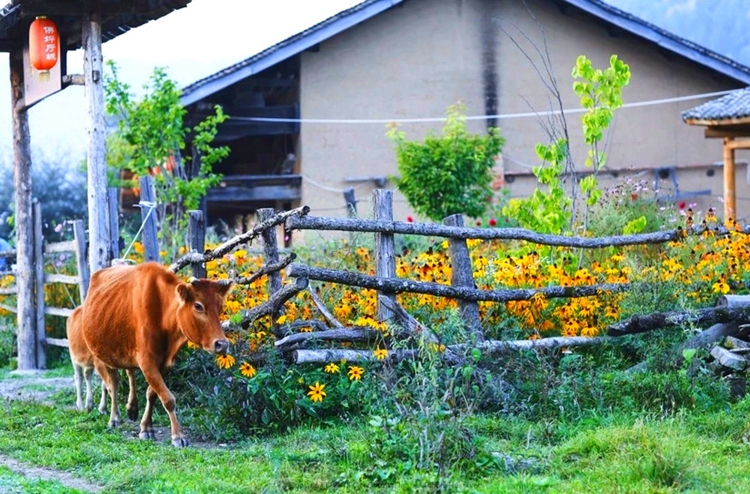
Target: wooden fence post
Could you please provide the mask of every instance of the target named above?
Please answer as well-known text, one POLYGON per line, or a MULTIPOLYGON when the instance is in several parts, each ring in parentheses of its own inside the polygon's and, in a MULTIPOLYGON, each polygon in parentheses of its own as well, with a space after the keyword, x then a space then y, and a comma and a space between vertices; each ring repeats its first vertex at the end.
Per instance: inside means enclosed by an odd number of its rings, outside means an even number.
POLYGON ((110 187, 108 190, 109 216, 110 234, 110 260, 119 258, 120 252, 119 218, 119 189, 115 187, 110 187))
MULTIPOLYGON (((276 263, 279 261, 279 257, 276 230, 275 228, 271 228, 261 233, 261 235, 264 247, 265 261, 266 264, 276 263)), ((281 289, 281 274, 277 271, 268 275, 269 296, 281 289)), ((264 221, 274 216, 274 209, 270 208, 257 209, 257 217, 259 223, 264 221)))
POLYGON ((32 215, 34 223, 34 257, 36 304, 36 320, 35 324, 36 328, 36 369, 46 369, 46 360, 45 349, 46 335, 45 312, 44 279, 44 267, 43 246, 41 204, 34 198, 32 205, 32 215))
MULTIPOLYGON (((449 239, 449 251, 452 270, 451 285, 458 287, 476 288, 473 276, 473 270, 466 240, 462 239, 449 239)), ((460 300, 458 302, 462 318, 470 332, 476 337, 477 341, 485 341, 480 322, 478 305, 476 301, 460 300)), ((455 214, 444 218, 443 223, 448 226, 464 227, 463 215, 459 214, 455 214)))
MULTIPOLYGON (((386 278, 396 278, 395 259, 395 243, 393 234, 379 233, 375 233, 376 276, 386 278)), ((379 221, 393 221, 393 194, 391 190, 381 189, 375 189, 373 192, 373 206, 375 219, 379 221)), ((378 301, 377 318, 381 321, 385 321, 394 317, 394 313, 378 301)), ((382 293, 383 296, 395 302, 395 294, 391 293, 382 293)))
POLYGON ((349 188, 345 189, 343 193, 346 204, 347 212, 348 217, 352 218, 357 216, 357 211, 355 195, 354 188, 349 188))
POLYGON ((145 223, 142 233, 142 235, 146 261, 160 261, 160 256, 157 232, 157 208, 156 196, 152 178, 148 175, 139 178, 141 205, 141 215, 142 219, 145 223))
MULTIPOLYGON (((189 248, 198 253, 203 253, 205 249, 205 227, 203 211, 199 210, 188 210, 189 220, 188 228, 189 248)), ((204 263, 191 263, 192 272, 194 277, 199 278, 205 278, 208 274, 204 263)))
POLYGON ((75 254, 78 267, 79 285, 80 298, 82 302, 85 300, 87 294, 90 278, 90 268, 88 262, 87 244, 83 221, 81 220, 75 220, 73 223, 74 239, 76 246, 75 254))

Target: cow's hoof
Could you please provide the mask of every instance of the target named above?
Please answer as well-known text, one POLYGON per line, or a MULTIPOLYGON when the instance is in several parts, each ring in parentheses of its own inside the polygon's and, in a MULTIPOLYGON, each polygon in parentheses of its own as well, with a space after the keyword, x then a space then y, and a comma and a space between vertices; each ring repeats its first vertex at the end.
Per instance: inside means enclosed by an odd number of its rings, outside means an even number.
POLYGON ((189 446, 189 442, 187 438, 185 437, 174 437, 173 435, 172 442, 173 446, 178 447, 185 447, 189 446))
POLYGON ((147 430, 141 431, 139 434, 139 438, 145 440, 155 440, 156 438, 156 434, 154 429, 149 429, 147 430))
POLYGON ((121 425, 121 421, 119 420, 110 420, 108 425, 109 425, 110 428, 116 428, 120 426, 121 425))

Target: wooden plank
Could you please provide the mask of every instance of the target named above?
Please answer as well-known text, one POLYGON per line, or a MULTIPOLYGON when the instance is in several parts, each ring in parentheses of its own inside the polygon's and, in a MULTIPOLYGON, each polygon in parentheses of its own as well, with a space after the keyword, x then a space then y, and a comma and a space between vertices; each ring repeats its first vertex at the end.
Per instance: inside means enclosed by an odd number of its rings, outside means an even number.
POLYGON ((144 224, 142 232, 145 260, 148 261, 159 261, 160 257, 157 230, 157 205, 155 192, 152 177, 147 175, 139 178, 140 191, 141 197, 141 217, 144 224))
POLYGON ((704 137, 707 138, 741 137, 750 137, 750 126, 726 127, 715 127, 711 126, 706 128, 704 132, 704 137))
POLYGON ((229 186, 221 188, 212 188, 207 192, 206 199, 210 202, 239 202, 250 201, 273 200, 287 201, 298 200, 301 198, 301 190, 300 186, 285 185, 266 185, 262 186, 245 187, 235 186, 229 186))
POLYGON ((15 206, 16 248, 17 246, 16 281, 18 290, 17 303, 17 342, 18 370, 36 369, 36 333, 33 256, 32 184, 31 177, 31 159, 28 114, 23 104, 24 94, 23 55, 20 47, 9 54, 10 64, 11 101, 13 127, 13 151, 15 206))
POLYGON ((67 348, 69 347, 69 343, 67 339, 63 338, 57 338, 47 337, 46 340, 46 345, 61 347, 67 348))
POLYGON ((88 180, 88 206, 89 264, 92 271, 107 267, 110 262, 110 232, 108 194, 107 189, 106 138, 103 72, 101 17, 101 2, 94 2, 82 20, 82 43, 84 50, 85 95, 87 100, 88 132, 87 170, 88 180))
MULTIPOLYGON (((276 228, 269 228, 261 233, 264 250, 265 260, 265 264, 273 264, 279 262, 279 258, 276 228)), ((268 274, 268 285, 269 295, 281 290, 281 274, 277 271, 268 274)), ((269 220, 274 216, 274 210, 271 208, 262 208, 257 210, 257 215, 259 223, 269 220)))
POLYGON ((75 252, 76 248, 76 242, 73 240, 69 241, 60 242, 52 243, 46 243, 44 246, 44 253, 58 253, 75 252))
POLYGON ((10 306, 6 304, 0 304, 0 308, 1 308, 10 312, 14 313, 18 313, 17 307, 13 306, 10 306))
MULTIPOLYGON (((376 277, 390 279, 396 279, 395 252, 395 244, 394 235, 381 232, 375 234, 376 277)), ((393 194, 391 190, 381 189, 375 189, 373 192, 373 200, 374 216, 376 220, 383 221, 393 221, 393 194)), ((378 301, 377 315, 378 321, 385 321, 393 318, 395 313, 378 301)), ((391 291, 383 291, 381 287, 380 291, 383 297, 395 302, 395 294, 391 291)))
POLYGON ((80 281, 79 288, 79 292, 81 297, 81 301, 85 300, 90 280, 90 269, 88 261, 86 235, 84 230, 83 221, 81 220, 75 220, 73 223, 74 237, 76 245, 75 249, 75 253, 80 281))
POLYGON ((34 233, 35 285, 36 303, 35 307, 36 317, 35 328, 36 326, 36 363, 38 369, 46 369, 46 358, 45 349, 43 343, 46 337, 46 329, 44 309, 45 305, 44 280, 45 275, 44 270, 42 220, 41 206, 38 201, 34 198, 33 205, 34 233))
POLYGON ((58 316, 63 317, 69 317, 73 310, 74 309, 65 308, 49 307, 45 307, 44 313, 48 315, 58 316))
POLYGON ((43 275, 44 283, 56 283, 71 284, 80 285, 80 277, 71 275, 55 274, 45 273, 43 275))
MULTIPOLYGON (((449 242, 449 252, 452 269, 451 284, 456 287, 464 287, 475 288, 476 286, 473 276, 472 264, 467 244, 465 239, 451 239, 449 242)), ((466 327, 479 343, 485 340, 482 330, 479 314, 479 309, 476 301, 458 300, 459 308, 466 327)), ((459 214, 455 214, 445 218, 443 222, 446 226, 463 227, 464 223, 463 215, 459 214)))

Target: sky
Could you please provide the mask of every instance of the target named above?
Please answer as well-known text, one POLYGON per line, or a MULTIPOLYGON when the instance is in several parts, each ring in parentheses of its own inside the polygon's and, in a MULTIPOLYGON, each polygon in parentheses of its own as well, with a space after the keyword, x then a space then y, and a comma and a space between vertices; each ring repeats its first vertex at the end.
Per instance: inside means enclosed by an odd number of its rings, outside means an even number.
MULTIPOLYGON (((114 60, 119 68, 120 79, 135 88, 141 88, 157 66, 166 67, 168 75, 184 87, 223 68, 245 59, 268 47, 358 3, 360 0, 275 0, 271 2, 263 0, 193 0, 188 6, 134 29, 103 44, 104 60, 114 60)), ((84 158, 86 150, 86 102, 83 86, 71 86, 32 107, 29 112, 31 143, 32 149, 52 158, 71 154, 84 158)), ((0 53, 0 155, 5 162, 11 161, 12 127, 10 104, 9 63, 7 53, 0 53)), ((67 55, 68 74, 83 73, 83 51, 78 50, 67 55)))

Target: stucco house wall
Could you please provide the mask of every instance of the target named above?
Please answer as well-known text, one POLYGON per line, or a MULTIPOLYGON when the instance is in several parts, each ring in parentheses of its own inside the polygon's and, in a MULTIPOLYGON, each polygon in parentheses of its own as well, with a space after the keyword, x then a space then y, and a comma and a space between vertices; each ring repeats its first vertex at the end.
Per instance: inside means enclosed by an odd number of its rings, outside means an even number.
MULTIPOLYGON (((547 50, 565 108, 580 107, 572 88, 571 70, 578 56, 585 53, 597 67, 605 67, 613 53, 629 64, 633 77, 623 96, 626 103, 675 98, 738 88, 740 84, 623 32, 616 32, 572 9, 561 11, 553 1, 528 0, 533 17, 521 2, 510 0, 411 0, 323 42, 317 50, 301 53, 300 72, 301 117, 327 119, 381 119, 442 117, 449 105, 462 101, 472 116, 491 110, 504 115, 548 110, 551 97, 529 59, 540 69, 542 61, 536 49, 547 50), (537 21, 545 28, 543 37, 537 21)), ((695 197, 701 208, 716 203, 722 191, 721 168, 712 164, 721 160, 721 142, 703 138, 703 129, 684 125, 680 113, 706 100, 693 100, 619 110, 606 142, 609 170, 618 171, 618 181, 629 169, 642 178, 654 180, 649 168, 677 166, 676 174, 681 191, 711 189, 712 195, 695 197)), ((359 215, 367 217, 373 182, 345 182, 345 178, 397 175, 395 154, 386 134, 386 123, 302 123, 300 141, 301 170, 311 179, 303 182, 302 199, 317 214, 345 216, 343 189, 354 185, 359 215)), ((529 167, 539 164, 533 146, 548 139, 536 118, 504 118, 497 122, 507 140, 502 162, 511 182, 507 184, 512 196, 525 196, 537 185, 529 167)), ((581 135, 580 114, 570 114, 567 119, 574 158, 582 166, 586 151, 581 135)), ((399 125, 409 138, 419 138, 442 127, 440 123, 406 123, 399 125)), ((750 196, 742 165, 738 167, 737 191, 740 219, 750 210, 740 198, 750 196)), ((396 191, 394 209, 397 220, 411 213, 405 201, 396 191)), ((471 121, 471 131, 485 132, 485 121, 471 121)), ((614 179, 605 174, 603 183, 614 179)))

